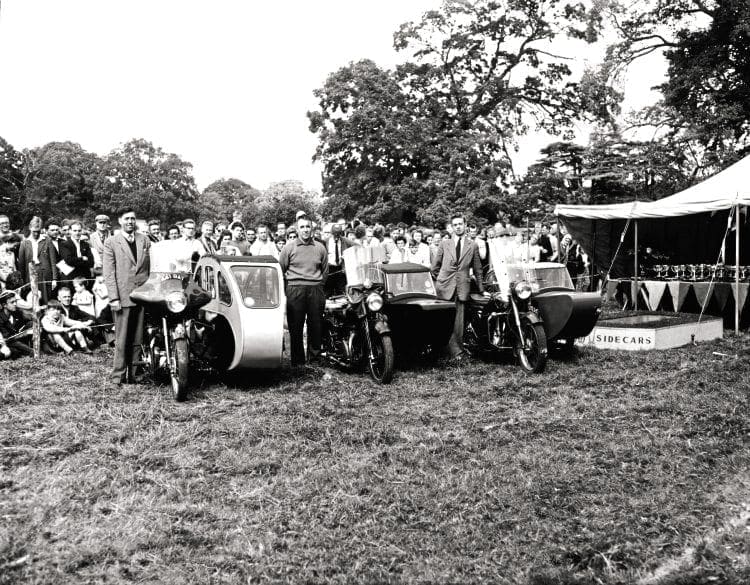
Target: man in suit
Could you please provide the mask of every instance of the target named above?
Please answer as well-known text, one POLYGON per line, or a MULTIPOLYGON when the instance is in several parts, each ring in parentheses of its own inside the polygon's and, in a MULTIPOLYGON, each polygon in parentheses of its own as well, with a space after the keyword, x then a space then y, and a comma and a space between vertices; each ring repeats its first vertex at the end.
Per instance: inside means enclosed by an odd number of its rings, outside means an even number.
POLYGON ((92 278, 92 269, 94 265, 94 258, 89 243, 81 239, 82 231, 82 225, 80 221, 74 221, 70 223, 69 240, 65 240, 60 243, 60 253, 65 263, 74 268, 69 274, 65 275, 65 280, 70 285, 75 277, 79 276, 89 280, 92 278))
POLYGON ((151 243, 147 237, 136 232, 136 215, 132 208, 126 207, 117 212, 121 229, 120 233, 107 239, 104 250, 103 263, 103 273, 109 296, 109 302, 115 322, 115 353, 111 378, 114 384, 119 385, 125 382, 134 382, 133 358, 138 355, 138 350, 142 342, 144 309, 130 300, 130 293, 148 279, 150 268, 149 250, 151 243))
POLYGON ((46 237, 40 242, 39 249, 39 278, 42 303, 46 304, 48 300, 52 299, 54 291, 60 279, 59 271, 57 265, 60 259, 60 224, 58 220, 54 219, 50 219, 47 223, 46 230, 46 237))
POLYGON ((40 267, 39 249, 40 245, 43 240, 41 236, 42 222, 40 217, 34 217, 29 224, 29 236, 22 241, 19 248, 19 255, 18 268, 23 278, 23 283, 28 284, 30 280, 29 264, 35 265, 38 271, 40 267))
POLYGON ((480 294, 484 291, 482 280, 482 267, 478 249, 475 243, 465 235, 465 221, 463 215, 456 215, 451 219, 452 237, 441 241, 432 264, 432 273, 436 280, 436 292, 438 297, 445 300, 453 300, 456 304, 456 314, 453 333, 448 345, 449 358, 458 359, 463 355, 464 311, 466 302, 469 298, 471 278, 470 271, 474 271, 480 294))
POLYGON ((327 297, 338 294, 343 294, 346 285, 346 281, 344 271, 344 265, 343 252, 353 245, 351 241, 343 237, 343 227, 338 224, 332 224, 330 235, 325 244, 328 255, 328 276, 325 282, 325 293, 327 297))

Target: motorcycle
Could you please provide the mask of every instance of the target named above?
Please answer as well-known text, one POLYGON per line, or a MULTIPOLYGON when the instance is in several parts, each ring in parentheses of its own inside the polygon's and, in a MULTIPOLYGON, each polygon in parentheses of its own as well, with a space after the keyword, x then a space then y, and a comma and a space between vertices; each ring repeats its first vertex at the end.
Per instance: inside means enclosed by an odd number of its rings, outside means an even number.
POLYGON ((190 342, 195 335, 193 324, 200 308, 211 300, 211 296, 191 279, 191 251, 181 240, 160 242, 152 245, 150 249, 151 272, 147 281, 130 294, 131 300, 145 308, 144 338, 141 348, 141 361, 135 365, 143 367, 154 382, 169 380, 176 400, 183 401, 187 399, 190 364, 190 342))
POLYGON ((383 311, 385 287, 385 280, 381 265, 385 259, 382 249, 356 246, 345 250, 343 254, 345 270, 343 274, 346 278, 345 294, 333 295, 326 300, 323 322, 323 339, 321 357, 334 364, 355 371, 361 371, 366 366, 372 378, 378 383, 387 384, 393 379, 394 351, 387 317, 383 311))
POLYGON ((530 305, 533 289, 533 273, 526 262, 515 260, 503 242, 494 239, 490 244, 491 269, 485 287, 489 292, 482 295, 472 293, 466 307, 466 321, 463 347, 472 355, 512 350, 522 369, 528 373, 538 373, 543 371, 546 365, 548 349, 544 323, 530 305))

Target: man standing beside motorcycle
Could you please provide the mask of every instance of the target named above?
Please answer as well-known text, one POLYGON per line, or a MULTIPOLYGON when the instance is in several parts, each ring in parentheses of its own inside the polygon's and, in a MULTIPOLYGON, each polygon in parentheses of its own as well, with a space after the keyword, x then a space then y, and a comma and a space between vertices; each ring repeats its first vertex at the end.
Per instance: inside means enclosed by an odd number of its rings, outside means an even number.
POLYGON ((328 253, 326 246, 312 237, 312 221, 305 217, 300 217, 297 222, 297 238, 288 242, 281 251, 279 261, 286 281, 287 317, 290 339, 291 366, 297 367, 305 364, 303 336, 304 324, 307 319, 308 343, 308 351, 312 361, 317 360, 321 350, 322 332, 321 328, 325 302, 324 284, 328 274, 328 253))
POLYGON ((107 239, 105 243, 103 257, 103 272, 115 325, 115 352, 111 379, 116 384, 134 381, 133 360, 137 355, 137 348, 142 344, 144 309, 130 300, 130 293, 147 280, 150 272, 149 239, 145 236, 136 232, 136 215, 132 208, 126 207, 118 212, 118 217, 121 228, 121 232, 107 239))
POLYGON ((454 324, 454 329, 448 344, 448 354, 451 359, 460 359, 464 354, 463 342, 465 303, 469 300, 471 277, 470 272, 473 270, 480 293, 484 291, 482 279, 482 265, 477 245, 469 238, 465 234, 466 227, 463 215, 455 215, 450 221, 452 237, 441 241, 434 258, 431 271, 436 281, 436 292, 439 299, 452 300, 456 302, 456 314, 454 324))

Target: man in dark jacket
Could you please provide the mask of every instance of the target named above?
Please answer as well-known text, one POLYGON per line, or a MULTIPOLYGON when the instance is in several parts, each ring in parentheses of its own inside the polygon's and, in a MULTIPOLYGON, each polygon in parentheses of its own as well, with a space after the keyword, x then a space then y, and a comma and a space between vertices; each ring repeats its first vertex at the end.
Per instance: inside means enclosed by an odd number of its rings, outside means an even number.
POLYGON ((10 352, 9 358, 14 358, 24 356, 33 356, 33 350, 28 344, 31 334, 30 324, 17 307, 17 296, 11 291, 5 291, 0 294, 0 337, 3 341, 0 344, 4 345, 10 352))
POLYGON ((90 280, 92 277, 92 269, 94 265, 94 259, 89 244, 81 239, 82 229, 82 225, 79 221, 75 221, 70 224, 70 239, 60 243, 60 251, 62 258, 68 266, 74 269, 63 277, 69 284, 74 278, 79 276, 87 279, 87 283, 90 289, 90 280))

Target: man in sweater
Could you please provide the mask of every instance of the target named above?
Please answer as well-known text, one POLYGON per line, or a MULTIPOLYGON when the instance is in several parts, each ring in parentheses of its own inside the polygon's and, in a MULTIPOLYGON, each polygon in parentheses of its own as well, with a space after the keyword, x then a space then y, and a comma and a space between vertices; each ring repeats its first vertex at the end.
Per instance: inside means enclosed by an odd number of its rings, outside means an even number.
POLYGON ((328 252, 323 244, 312 238, 312 221, 303 216, 297 222, 297 238, 288 242, 281 251, 279 261, 286 280, 287 316, 290 338, 291 363, 293 367, 303 366, 305 362, 303 335, 305 320, 307 320, 308 340, 308 351, 311 361, 317 361, 320 353, 322 336, 321 329, 325 302, 324 285, 328 272, 328 252))

